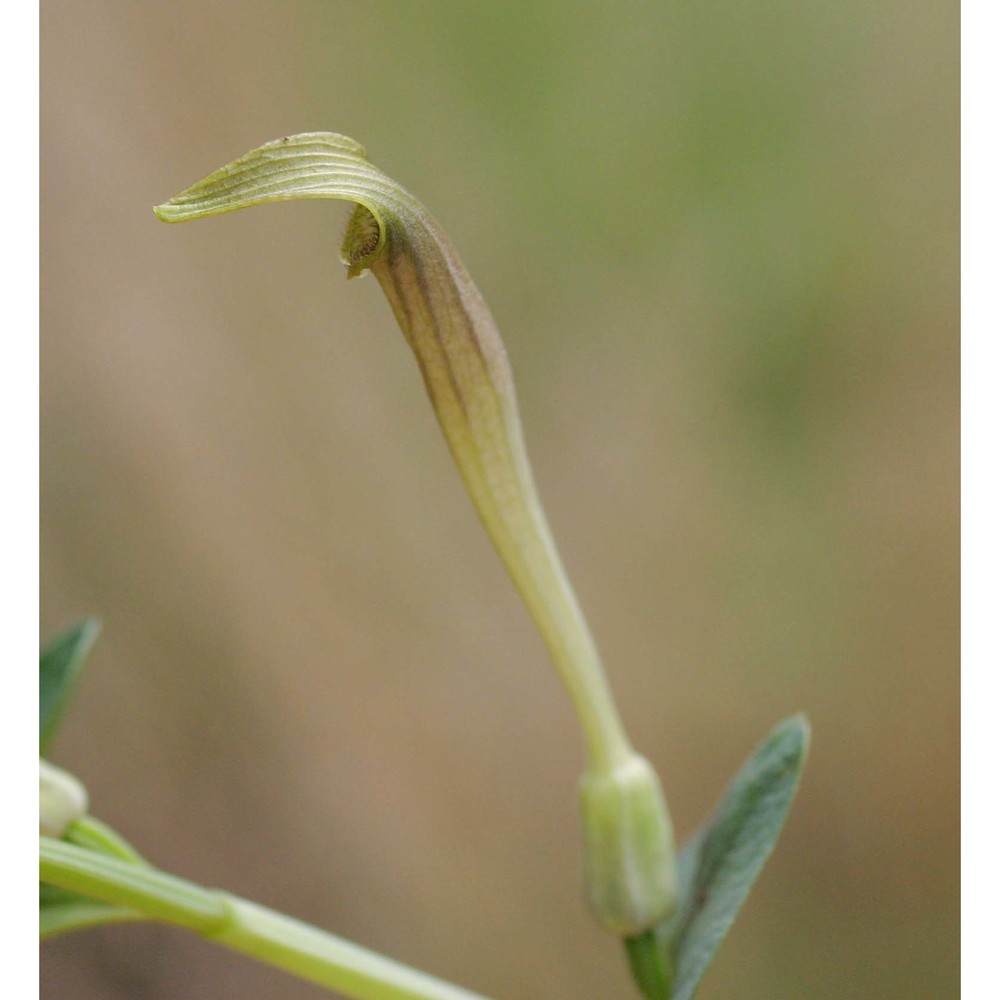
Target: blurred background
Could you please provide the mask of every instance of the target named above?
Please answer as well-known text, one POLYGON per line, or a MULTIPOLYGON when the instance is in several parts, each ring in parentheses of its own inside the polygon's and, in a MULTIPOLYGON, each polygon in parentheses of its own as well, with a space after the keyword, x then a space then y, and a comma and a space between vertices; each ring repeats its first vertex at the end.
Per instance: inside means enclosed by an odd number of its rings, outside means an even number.
MULTIPOLYGON (((497 999, 632 997, 621 950, 592 923, 581 900, 576 789, 583 748, 563 690, 460 485, 407 349, 374 280, 346 283, 336 254, 348 208, 330 202, 272 206, 177 228, 156 223, 150 207, 261 142, 300 130, 338 130, 364 142, 373 161, 417 194, 448 230, 500 323, 517 377, 529 449, 555 534, 601 648, 633 740, 659 768, 681 838, 695 830, 744 758, 777 720, 804 708, 815 726, 812 757, 786 833, 707 979, 700 998, 945 998, 958 992, 957 357, 957 8, 883 1, 704 0, 696 4, 464 3, 184 0, 168 3, 42 2, 42 634, 91 613, 105 626, 52 755, 88 783, 94 810, 166 869, 246 895, 497 999)), ((43 947, 45 998, 320 998, 321 991, 168 928, 135 926, 88 932, 43 947)))

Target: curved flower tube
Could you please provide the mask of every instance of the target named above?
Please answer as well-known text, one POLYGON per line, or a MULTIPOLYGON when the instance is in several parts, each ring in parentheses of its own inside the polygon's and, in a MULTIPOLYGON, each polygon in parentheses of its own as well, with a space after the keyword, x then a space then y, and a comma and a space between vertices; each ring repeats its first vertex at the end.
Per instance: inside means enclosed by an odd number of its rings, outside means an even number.
POLYGON ((373 271, 418 362, 435 413, 478 514, 535 621, 573 703, 584 734, 590 764, 580 786, 586 841, 586 877, 589 902, 599 920, 616 933, 632 937, 670 916, 675 907, 676 881, 673 835, 662 791, 652 766, 632 749, 619 717, 594 642, 564 570, 536 490, 524 442, 510 366, 493 317, 442 228, 413 196, 367 161, 364 149, 352 139, 332 133, 306 133, 273 141, 237 159, 154 210, 163 222, 182 222, 266 203, 311 198, 339 199, 355 203, 341 253, 350 277, 373 271))

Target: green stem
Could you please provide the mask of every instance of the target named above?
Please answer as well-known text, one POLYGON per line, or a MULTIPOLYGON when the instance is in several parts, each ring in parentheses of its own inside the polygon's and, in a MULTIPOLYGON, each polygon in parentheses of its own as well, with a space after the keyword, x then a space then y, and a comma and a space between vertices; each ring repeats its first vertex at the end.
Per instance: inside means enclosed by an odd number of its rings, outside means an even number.
POLYGON ((634 980, 648 1000, 669 1000, 673 975, 667 954, 667 949, 661 947, 655 930, 650 929, 637 936, 625 937, 625 948, 634 980))
POLYGON ((40 878, 43 882, 112 904, 132 908, 152 918, 207 934, 226 921, 227 913, 226 905, 220 894, 179 878, 42 835, 40 839, 40 878))
POLYGON ((230 919, 210 938, 221 944, 348 996, 373 1000, 476 1000, 475 994, 432 977, 294 919, 245 900, 228 896, 230 919))
POLYGON ((43 836, 40 840, 40 880, 111 904, 131 908, 147 917, 186 928, 220 944, 356 1000, 484 1000, 480 996, 403 965, 299 921, 224 892, 207 889, 180 878, 43 836))

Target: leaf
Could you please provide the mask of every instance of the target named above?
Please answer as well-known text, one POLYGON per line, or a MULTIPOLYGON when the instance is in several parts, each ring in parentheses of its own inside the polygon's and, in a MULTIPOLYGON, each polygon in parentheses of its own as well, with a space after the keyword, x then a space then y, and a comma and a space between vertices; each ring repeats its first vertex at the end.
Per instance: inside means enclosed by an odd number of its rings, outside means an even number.
POLYGON ((39 701, 40 709, 40 754, 44 753, 53 735, 75 680, 102 627, 96 618, 88 618, 70 627, 55 637, 41 652, 39 701))
POLYGON ((39 932, 43 940, 62 934, 104 924, 127 922, 146 919, 136 911, 90 899, 82 895, 41 883, 40 893, 39 932))
POLYGON ((144 866, 149 865, 135 848, 113 829, 93 816, 88 815, 78 819, 69 826, 63 839, 70 843, 96 852, 144 866))
POLYGON ((681 900, 678 914, 669 926, 661 928, 662 940, 670 941, 675 971, 671 1000, 691 1000, 778 838, 797 790, 810 739, 809 725, 804 716, 795 716, 779 724, 741 769, 725 793, 712 818, 683 848, 678 859, 681 900))

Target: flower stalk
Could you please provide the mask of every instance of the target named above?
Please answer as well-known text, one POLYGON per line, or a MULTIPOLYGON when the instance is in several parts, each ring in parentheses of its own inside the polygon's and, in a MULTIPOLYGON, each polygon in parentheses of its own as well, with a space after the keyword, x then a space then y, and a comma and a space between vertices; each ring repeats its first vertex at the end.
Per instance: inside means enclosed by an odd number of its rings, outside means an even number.
POLYGON ((436 416, 477 512, 533 618, 569 694, 582 729, 589 763, 580 788, 585 833, 587 895, 593 912, 610 931, 632 938, 672 915, 676 895, 675 851, 670 821, 660 784, 651 765, 631 747, 620 719, 595 644, 561 562, 536 489, 524 442, 510 365, 494 319, 443 229, 414 197, 367 161, 364 149, 351 139, 331 133, 309 133, 273 141, 221 169, 154 210, 163 222, 182 222, 265 203, 305 198, 330 198, 355 202, 341 253, 350 277, 373 271, 417 360, 436 416))

